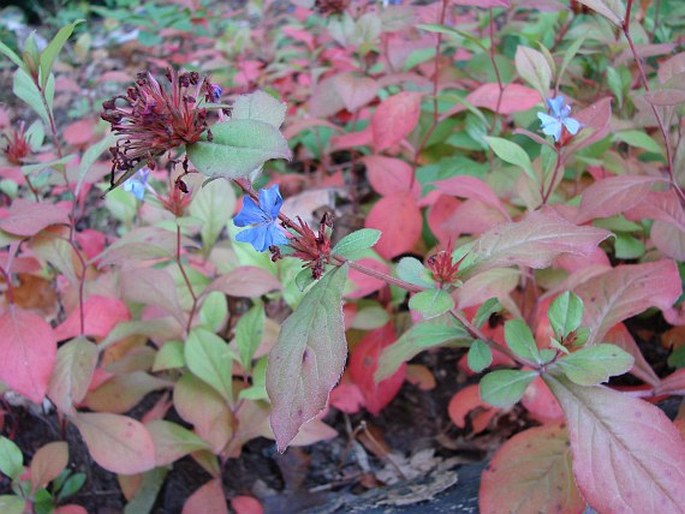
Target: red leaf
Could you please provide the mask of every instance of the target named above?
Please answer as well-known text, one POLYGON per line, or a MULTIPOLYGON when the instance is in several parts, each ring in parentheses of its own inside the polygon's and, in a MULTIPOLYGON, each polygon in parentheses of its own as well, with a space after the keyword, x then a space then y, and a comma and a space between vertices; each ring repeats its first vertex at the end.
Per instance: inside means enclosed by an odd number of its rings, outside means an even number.
POLYGON ((569 147, 564 155, 572 155, 575 151, 588 146, 598 141, 603 138, 609 133, 612 110, 611 106, 612 98, 607 96, 606 98, 601 99, 584 109, 574 114, 573 117, 583 124, 584 129, 569 147), (591 129, 587 133, 585 129, 591 129))
POLYGON ((477 409, 482 412, 487 412, 488 416, 480 422, 477 428, 474 421, 474 433, 478 433, 484 430, 489 422, 497 413, 499 409, 494 408, 488 404, 484 403, 481 398, 478 385, 471 385, 465 387, 457 392, 450 401, 448 407, 448 414, 453 423, 460 428, 465 428, 466 424, 466 418, 469 413, 477 409))
POLYGON ((644 357, 636 342, 626 327, 623 323, 618 323, 612 327, 602 339, 602 342, 613 344, 620 347, 634 358, 634 363, 633 368, 629 372, 639 378, 648 384, 655 386, 659 384, 659 378, 644 357))
POLYGON ((260 502, 255 498, 251 496, 240 495, 242 496, 237 496, 231 499, 231 507, 235 510, 236 514, 263 514, 264 510, 260 502))
POLYGON ((79 413, 70 419, 78 428, 85 442, 94 461, 107 470, 118 474, 135 474, 150 470, 155 467, 155 450, 152 438, 146 428, 138 421, 129 417, 110 413, 79 413))
POLYGON ((655 389, 655 394, 659 395, 663 394, 685 396, 685 369, 679 369, 661 380, 660 384, 655 389))
POLYGON ((406 370, 406 363, 401 366, 394 374, 378 383, 374 379, 374 375, 378 367, 378 360, 382 349, 396 342, 397 336, 392 324, 388 323, 384 327, 368 332, 354 348, 351 353, 349 363, 349 371, 351 379, 359 388, 364 398, 366 407, 373 415, 377 415, 398 393, 404 381, 406 370))
POLYGON ((229 512, 221 481, 217 478, 209 481, 194 492, 185 503, 181 514, 196 514, 200 513, 207 514, 228 514, 229 512))
POLYGON ((681 282, 677 266, 673 261, 663 260, 658 262, 630 265, 622 265, 608 271, 577 287, 574 292, 583 299, 585 307, 583 321, 583 326, 590 328, 591 334, 587 344, 598 343, 612 326, 651 307, 657 307, 662 310, 669 309, 682 293, 681 282))
POLYGON ((586 500, 597 511, 608 514, 681 512, 685 501, 685 441, 672 423, 660 409, 644 401, 602 386, 585 387, 549 376, 545 379, 565 411, 573 455, 573 469, 577 484, 586 500))
POLYGON ((427 215, 427 222, 432 232, 442 245, 447 246, 449 243, 457 240, 460 234, 453 230, 450 223, 455 212, 461 203, 458 199, 445 195, 440 195, 430 208, 427 215))
POLYGON ((94 124, 92 119, 83 119, 70 124, 64 129, 63 134, 64 140, 71 145, 76 146, 82 146, 88 143, 92 139, 94 124))
POLYGON ((76 239, 79 245, 85 254, 87 259, 93 259, 100 254, 104 250, 106 242, 106 236, 104 233, 91 229, 86 229, 76 234, 76 239))
POLYGON ((16 199, 7 212, 6 216, 0 219, 0 229, 15 235, 24 236, 32 236, 49 226, 55 224, 67 224, 70 220, 67 212, 61 208, 55 205, 47 203, 37 203, 22 199, 16 199))
POLYGON ((542 100, 539 93, 535 90, 518 84, 509 84, 505 86, 498 108, 498 101, 500 94, 500 89, 498 83, 487 83, 479 87, 468 95, 465 99, 477 107, 481 107, 507 115, 528 110, 540 103, 542 100))
POLYGON ((665 192, 651 192, 642 197, 642 202, 624 214, 627 219, 638 221, 644 218, 650 218, 655 220, 650 233, 651 240, 665 256, 680 260, 685 260, 685 213, 673 189, 665 192))
POLYGON ((337 151, 357 147, 370 145, 372 142, 372 132, 370 126, 365 127, 362 131, 354 132, 332 137, 330 143, 330 151, 337 151))
POLYGON ((540 377, 537 377, 527 388, 522 398, 522 404, 535 419, 543 424, 563 418, 563 412, 559 404, 548 387, 540 377))
POLYGON ((353 112, 367 104, 375 98, 379 87, 376 81, 368 77, 359 76, 350 72, 335 75, 333 81, 336 89, 345 107, 348 111, 353 112))
POLYGON ((435 187, 440 191, 446 194, 462 198, 474 199, 478 200, 484 204, 497 210, 503 215, 505 219, 509 219, 509 214, 498 197, 487 183, 482 180, 475 177, 463 175, 465 176, 457 176, 447 179, 434 182, 435 187))
POLYGON ((452 0, 453 5, 472 6, 484 8, 491 8, 502 7, 506 8, 510 7, 510 0, 452 0))
POLYGON ((516 435, 501 446, 488 466, 483 473, 479 495, 479 505, 481 514, 499 514, 505 512, 530 512, 568 514, 580 514, 585 509, 585 502, 576 487, 570 469, 571 456, 568 446, 568 432, 557 423, 527 430, 516 435))
MULTIPOLYGON (((131 320, 128 308, 125 303, 116 298, 106 297, 95 295, 88 298, 84 303, 83 309, 84 323, 84 335, 103 338, 107 336, 118 323, 131 320)), ((80 310, 78 307, 72 311, 64 322, 55 329, 55 336, 58 341, 69 339, 80 334, 80 310)))
POLYGON ((366 227, 381 230, 382 235, 375 248, 380 256, 389 259, 410 250, 418 240, 421 234, 422 224, 421 213, 414 199, 407 193, 399 193, 381 198, 373 207, 367 217, 365 223, 366 227))
POLYGON ((662 178, 645 176, 626 175, 606 178, 596 182, 584 190, 576 222, 582 224, 595 219, 609 217, 623 212, 635 206, 643 200, 645 196, 649 194, 653 185, 665 182, 662 178))
POLYGON ((413 131, 419 121, 422 94, 414 92, 401 92, 386 99, 378 106, 372 117, 371 125, 374 149, 378 152, 393 146, 400 142, 413 131))
POLYGON ((45 396, 50 376, 55 361, 57 348, 55 336, 52 328, 40 317, 28 311, 22 310, 11 305, 7 311, 0 318, 0 378, 7 386, 36 403, 40 403, 45 396))
POLYGON ((417 199, 421 196, 421 189, 417 180, 414 180, 414 174, 410 165, 401 159, 387 157, 376 155, 372 155, 361 158, 367 169, 367 177, 372 188, 381 195, 385 196, 397 193, 410 192, 413 197, 417 199))
POLYGON ((281 284, 275 276, 268 272, 260 268, 253 266, 240 266, 221 276, 212 282, 205 290, 205 292, 220 291, 230 296, 241 297, 258 297, 272 291, 281 289, 281 284))
POLYGON ((329 402, 330 405, 341 411, 349 414, 353 414, 359 411, 364 405, 364 397, 359 387, 348 379, 344 378, 349 375, 345 375, 341 381, 331 392, 329 402))

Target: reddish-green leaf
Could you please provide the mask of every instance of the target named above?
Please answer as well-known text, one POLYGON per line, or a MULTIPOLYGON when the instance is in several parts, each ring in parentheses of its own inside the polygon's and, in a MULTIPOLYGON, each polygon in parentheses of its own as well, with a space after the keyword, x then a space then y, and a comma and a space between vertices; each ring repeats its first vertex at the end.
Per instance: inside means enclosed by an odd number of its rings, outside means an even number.
POLYGON ((685 441, 672 423, 660 409, 644 401, 602 386, 586 387, 548 375, 545 379, 562 406, 567 419, 573 457, 573 469, 577 484, 586 500, 599 512, 611 514, 661 512, 681 512, 685 501, 685 441))
POLYGON ((87 394, 85 398, 85 404, 92 410, 100 412, 107 412, 123 414, 135 406, 150 392, 170 387, 173 383, 154 377, 143 371, 134 371, 134 372, 118 375, 108 380, 98 387, 87 394))
POLYGON ((209 444, 189 430, 175 423, 164 420, 156 420, 146 424, 146 426, 155 444, 155 459, 157 467, 166 466, 172 463, 182 457, 190 453, 201 450, 211 450, 209 444))
POLYGON ((475 106, 485 108, 506 115, 529 110, 534 107, 542 101, 540 94, 536 90, 517 84, 506 84, 500 99, 500 86, 496 83, 487 83, 480 86, 466 96, 466 100, 475 106))
POLYGON ((59 206, 46 203, 37 203, 23 199, 18 199, 14 201, 4 217, 0 221, 0 229, 14 235, 25 236, 32 236, 49 226, 55 224, 65 224, 69 222, 68 212, 59 206))
POLYGON ((152 469, 155 465, 155 450, 152 438, 146 428, 139 422, 129 417, 116 414, 104 413, 79 413, 69 419, 78 427, 94 461, 107 470, 115 473, 126 474, 136 474, 152 469))
POLYGON ((197 490, 191 495, 185 503, 181 514, 195 514, 199 513, 208 514, 228 514, 228 508, 224 492, 223 491, 221 479, 212 479, 197 490))
POLYGON ((41 488, 45 487, 48 483, 57 478, 67 465, 69 458, 68 444, 62 441, 49 443, 39 448, 34 455, 30 465, 30 474, 32 490, 34 492, 41 488))
POLYGON ((347 265, 328 273, 308 291, 294 312, 283 323, 276 345, 270 353, 266 381, 267 392, 272 403, 271 425, 275 434, 278 450, 283 452, 304 423, 318 415, 325 407, 331 390, 339 380, 343 370, 347 354, 342 311, 342 293, 347 277, 347 265))
POLYGON ((272 291, 281 289, 281 284, 275 276, 267 271, 254 266, 240 266, 227 273, 222 275, 215 280, 205 289, 204 294, 213 291, 220 291, 230 296, 243 297, 257 297, 272 291))
POLYGON ((58 351, 55 366, 49 382, 48 395, 58 409, 67 414, 72 413, 74 404, 79 403, 85 397, 94 371, 97 364, 98 350, 96 346, 85 338, 77 338, 61 346, 58 351))
POLYGON ((632 265, 622 265, 608 271, 586 282, 575 289, 576 294, 583 300, 585 307, 583 326, 590 328, 591 334, 587 344, 590 345, 600 341, 612 326, 651 307, 657 307, 663 310, 672 306, 682 292, 681 281, 676 264, 668 259, 656 262, 632 265))
POLYGON ((480 514, 522 514, 530 512, 568 514, 578 514, 584 511, 585 502, 576 487, 571 470, 571 454, 568 444, 567 430, 558 424, 550 424, 529 429, 516 435, 501 446, 482 475, 479 497, 480 514))
POLYGON ((420 185, 418 181, 414 179, 414 174, 412 168, 407 162, 400 159, 376 155, 372 155, 361 158, 367 169, 367 177, 372 188, 379 194, 384 196, 396 193, 401 193, 410 192, 417 199, 420 195, 420 185))
MULTIPOLYGON (((83 335, 103 338, 107 336, 118 323, 130 320, 129 310, 125 303, 116 298, 94 295, 87 298, 83 305, 84 331, 83 335)), ((77 307, 69 315, 65 321, 54 330, 57 341, 65 340, 81 334, 81 310, 77 307)))
POLYGON ((53 329, 39 316, 31 312, 22 310, 13 305, 0 317, 0 379, 8 386, 34 402, 40 403, 45 396, 55 360, 57 347, 53 329))

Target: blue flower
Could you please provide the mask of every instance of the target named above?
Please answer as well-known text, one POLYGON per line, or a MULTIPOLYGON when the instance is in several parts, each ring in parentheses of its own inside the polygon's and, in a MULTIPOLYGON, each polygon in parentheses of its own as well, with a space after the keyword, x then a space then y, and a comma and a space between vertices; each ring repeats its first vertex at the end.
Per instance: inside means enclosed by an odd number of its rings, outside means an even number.
POLYGON ((541 128, 544 134, 552 136, 557 143, 561 139, 562 129, 563 125, 571 135, 576 135, 581 127, 581 123, 575 119, 570 117, 571 107, 565 103, 563 96, 557 96, 546 101, 551 114, 539 113, 537 115, 541 122, 541 128))
POLYGON ((259 190, 259 206, 248 196, 244 197, 242 209, 234 219, 234 224, 239 227, 251 226, 249 229, 239 232, 236 236, 236 240, 252 244, 256 250, 262 252, 274 245, 282 245, 288 242, 282 228, 276 224, 283 201, 277 184, 269 188, 259 190))
POLYGON ((139 170, 125 181, 122 187, 126 191, 131 193, 139 200, 143 200, 149 174, 151 170, 146 166, 139 170))

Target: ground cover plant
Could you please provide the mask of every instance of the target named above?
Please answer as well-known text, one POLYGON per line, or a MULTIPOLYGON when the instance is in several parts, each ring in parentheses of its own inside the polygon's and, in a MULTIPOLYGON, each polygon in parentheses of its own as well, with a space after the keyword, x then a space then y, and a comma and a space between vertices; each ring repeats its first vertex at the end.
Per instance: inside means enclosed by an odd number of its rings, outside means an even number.
POLYGON ((3 296, 0 317, 0 511, 74 514, 112 507, 125 512, 302 512, 405 480, 438 476, 426 493, 382 497, 387 506, 432 501, 444 488, 459 487, 456 465, 476 456, 490 460, 482 475, 478 502, 481 513, 530 512, 682 512, 685 504, 685 409, 669 420, 659 402, 685 394, 685 347, 682 276, 685 257, 685 146, 681 142, 685 99, 685 6, 675 0, 444 0, 426 3, 331 0, 234 4, 196 0, 168 2, 108 1, 33 8, 42 23, 34 34, 7 24, 2 32, 0 266, 3 296))

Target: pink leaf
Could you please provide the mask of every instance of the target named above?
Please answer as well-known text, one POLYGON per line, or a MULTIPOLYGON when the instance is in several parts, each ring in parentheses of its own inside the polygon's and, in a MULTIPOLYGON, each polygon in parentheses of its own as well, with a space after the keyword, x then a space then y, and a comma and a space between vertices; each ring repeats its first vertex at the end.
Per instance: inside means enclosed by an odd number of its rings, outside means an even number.
POLYGON ((422 94, 414 92, 401 92, 386 99, 378 106, 372 117, 371 125, 374 149, 378 152, 398 144, 413 131, 419 121, 422 94))
MULTIPOLYGON (((344 295, 349 298, 361 298, 377 291, 386 285, 384 281, 361 272, 354 269, 350 269, 349 274, 349 281, 353 283, 356 287, 351 292, 344 295)), ((364 258, 357 261, 360 265, 382 273, 388 273, 389 269, 386 264, 375 259, 369 258, 364 258)))
POLYGON ((358 386, 352 382, 344 379, 331 391, 330 398, 330 405, 341 411, 349 414, 353 414, 359 411, 364 405, 364 397, 358 386))
POLYGON ((435 187, 442 193, 462 198, 476 199, 488 206, 497 210, 503 215, 505 219, 509 219, 509 215, 502 203, 498 197, 487 183, 475 177, 463 175, 464 176, 457 176, 447 179, 434 182, 435 187))
POLYGON ((406 370, 406 363, 400 366, 394 374, 378 383, 374 379, 374 375, 378 367, 378 360, 382 349, 398 340, 393 325, 390 323, 381 328, 368 332, 354 348, 351 352, 349 363, 350 378, 360 389, 364 398, 366 407, 372 415, 377 415, 397 395, 404 381, 406 370))
POLYGON ((39 316, 11 305, 0 318, 0 379, 9 387, 34 402, 39 403, 44 399, 56 356, 57 346, 53 329, 39 316))
POLYGON ((634 360, 633 368, 629 372, 639 378, 648 384, 655 386, 659 384, 659 378, 653 369, 646 360, 634 339, 626 327, 623 323, 618 323, 611 328, 602 339, 602 342, 613 344, 619 347, 631 355, 634 360))
POLYGON ((346 109, 352 113, 372 101, 375 97, 379 87, 376 81, 368 77, 359 76, 353 73, 349 72, 336 75, 334 78, 334 85, 346 109))
POLYGON ((79 505, 73 504, 68 505, 60 506, 55 509, 54 514, 88 514, 87 510, 83 507, 79 505))
POLYGON ((603 386, 583 387, 566 380, 547 376, 546 381, 559 401, 566 415, 573 456, 573 469, 577 484, 586 500, 599 512, 610 514, 661 512, 681 512, 685 501, 685 441, 672 423, 660 409, 644 401, 615 391, 603 386))
POLYGON ((365 227, 381 230, 382 236, 374 248, 382 257, 389 259, 410 250, 418 240, 421 234, 422 224, 421 213, 415 201, 409 193, 398 193, 381 198, 372 208, 365 221, 365 227))
POLYGON ((485 108, 506 115, 529 110, 541 102, 542 100, 539 93, 535 90, 518 84, 509 84, 505 86, 501 99, 498 107, 498 101, 500 94, 499 84, 495 83, 487 83, 482 85, 468 95, 465 99, 470 102, 475 106, 485 108))
POLYGON ((196 514, 200 513, 207 514, 228 514, 229 512, 221 481, 219 478, 211 480, 199 488, 188 498, 183 507, 181 514, 196 514))
POLYGON ((477 409, 483 412, 488 413, 488 417, 480 421, 479 426, 475 427, 475 419, 474 422, 474 432, 478 433, 485 429, 490 419, 496 415, 499 410, 483 402, 481 398, 478 385, 470 385, 461 389, 453 396, 448 405, 448 414, 453 423, 460 428, 466 428, 466 418, 469 413, 477 409))
POLYGON ((88 143, 92 139, 94 124, 92 119, 84 119, 72 123, 66 126, 63 132, 64 140, 71 145, 76 146, 82 146, 88 143))
POLYGON ((659 384, 655 389, 655 394, 659 395, 663 394, 668 395, 672 395, 685 396, 685 369, 678 369, 678 370, 662 379, 659 384))
POLYGON ((583 324, 592 331, 587 344, 599 343, 610 328, 616 324, 651 307, 657 307, 664 310, 672 306, 682 292, 681 281, 676 264, 668 259, 656 262, 632 265, 622 265, 608 271, 584 283, 575 289, 575 293, 583 299, 585 305, 583 324))
POLYGON ((251 496, 240 495, 242 496, 237 496, 231 499, 231 507, 235 510, 236 514, 263 514, 264 510, 260 502, 255 498, 251 496))
POLYGON ((472 6, 483 8, 491 8, 502 7, 506 8, 510 7, 510 0, 452 0, 453 5, 472 6))
POLYGON ((361 131, 348 133, 337 136, 332 136, 330 144, 330 151, 336 151, 358 147, 363 146, 369 146, 372 142, 372 132, 370 126, 368 126, 361 131))
POLYGON ((311 95, 309 102, 309 107, 311 115, 318 118, 326 118, 333 115, 346 107, 335 85, 335 75, 324 79, 317 83, 311 95))
POLYGON ((582 148, 589 146, 603 138, 609 133, 612 110, 611 103, 613 98, 607 97, 601 99, 577 113, 573 115, 584 127, 580 134, 576 137, 568 148, 565 155, 573 155, 574 152, 582 148))
POLYGON ((30 466, 31 484, 33 492, 44 487, 58 476, 65 469, 68 464, 69 458, 68 443, 59 441, 46 444, 38 449, 34 455, 30 466))
POLYGON ((154 443, 147 429, 139 422, 129 417, 108 413, 79 413, 70 419, 78 428, 85 442, 94 461, 105 469, 114 473, 125 474, 131 474, 142 473, 155 467, 155 452, 154 443))
MULTIPOLYGON (((124 302, 116 298, 93 295, 86 300, 83 307, 84 325, 84 331, 83 335, 103 338, 107 336, 118 323, 131 320, 128 308, 124 302)), ((55 336, 58 341, 69 339, 81 333, 80 326, 81 311, 78 307, 72 311, 64 322, 55 329, 55 336)))
POLYGON ((401 159, 386 157, 378 155, 372 155, 361 158, 367 169, 367 177, 372 188, 381 195, 385 196, 398 193, 410 192, 413 197, 418 199, 421 193, 421 189, 418 181, 414 180, 414 174, 410 165, 401 159))
POLYGON ((662 178, 645 176, 626 175, 606 178, 596 182, 584 190, 576 222, 582 224, 595 219, 609 217, 623 212, 637 205, 651 190, 655 184, 664 182, 662 178))
POLYGON ((278 279, 272 274, 260 268, 253 266, 240 266, 216 279, 206 288, 205 292, 219 291, 230 296, 241 297, 258 297, 270 292, 282 289, 278 279))
POLYGON ((549 388, 541 378, 537 377, 527 388, 522 398, 522 404, 533 418, 543 424, 562 419, 564 414, 559 404, 551 392, 549 388))
POLYGON ((455 212, 461 203, 458 199, 445 195, 440 195, 430 208, 427 215, 427 222, 432 232, 442 245, 446 246, 451 242, 456 241, 460 234, 453 229, 451 221, 455 212))
POLYGON ((270 421, 276 440, 278 450, 282 453, 304 424, 318 415, 326 406, 330 392, 342 375, 347 355, 347 344, 345 339, 342 306, 342 292, 347 276, 347 265, 328 273, 308 291, 296 309, 283 323, 276 344, 269 355, 269 363, 266 374, 266 387, 272 406, 270 421))
POLYGON ((177 319, 181 325, 185 325, 185 314, 179 302, 176 284, 168 269, 148 268, 141 267, 122 270, 121 287, 124 299, 150 305, 158 306, 177 319))
POLYGON ((585 509, 585 502, 575 485, 573 476, 570 470, 571 457, 568 445, 568 433, 560 424, 551 424, 530 429, 516 435, 501 446, 488 466, 483 473, 479 495, 479 505, 481 514, 499 514, 505 512, 530 512, 568 514, 580 514, 585 509))
POLYGON ((67 224, 69 220, 68 212, 55 205, 47 203, 37 203, 22 199, 16 199, 7 212, 5 217, 0 220, 0 229, 15 235, 30 237, 36 234, 50 225, 59 224, 67 224))
POLYGON ((592 227, 580 227, 567 221, 553 210, 531 212, 521 221, 502 224, 488 231, 473 243, 473 253, 478 270, 515 265, 523 265, 538 269, 549 266, 556 256, 567 253, 585 255, 590 254, 599 243, 610 235, 608 231, 592 227))
POLYGON ((646 218, 655 219, 650 235, 653 242, 662 253, 669 257, 679 260, 685 260, 685 213, 673 189, 665 192, 651 192, 642 197, 642 202, 625 213, 626 218, 637 221, 646 218))

